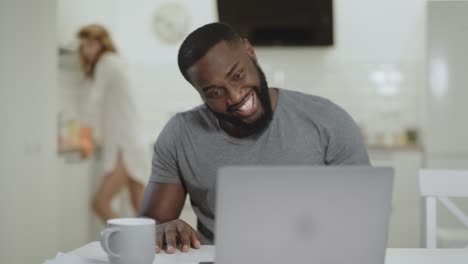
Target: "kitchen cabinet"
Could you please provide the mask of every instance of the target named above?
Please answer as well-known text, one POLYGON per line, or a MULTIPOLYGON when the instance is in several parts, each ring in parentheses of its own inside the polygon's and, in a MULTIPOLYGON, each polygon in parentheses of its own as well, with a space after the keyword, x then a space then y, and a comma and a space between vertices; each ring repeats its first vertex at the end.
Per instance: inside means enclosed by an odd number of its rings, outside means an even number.
POLYGON ((96 187, 95 182, 96 177, 95 172, 99 161, 98 158, 85 161, 79 159, 79 153, 69 153, 61 155, 57 158, 58 168, 58 194, 57 192, 58 200, 59 234, 58 243, 61 251, 67 251, 90 242, 94 236, 92 233, 95 229, 96 220, 93 215, 90 207, 93 191, 96 187))
POLYGON ((399 248, 405 248, 422 247, 422 243, 423 225, 424 217, 422 209, 423 205, 419 190, 418 172, 423 164, 423 153, 421 148, 416 147, 400 148, 369 148, 370 159, 373 166, 388 166, 393 167, 395 171, 394 186, 392 205, 392 209, 390 221, 388 247, 399 248))
MULTIPOLYGON (((94 194, 100 183, 101 176, 100 171, 101 161, 98 153, 88 160, 82 160, 80 156, 79 152, 67 152, 59 155, 57 159, 58 169, 58 215, 58 226, 60 237, 58 238, 60 250, 65 251, 78 247, 89 242, 99 240, 99 235, 105 226, 92 211, 91 204, 94 194)), ((124 189, 116 196, 112 202, 112 209, 121 217, 133 217, 134 213, 130 203, 128 191, 124 189)))
MULTIPOLYGON (((468 166, 468 124, 465 120, 468 109, 466 102, 468 95, 467 83, 468 79, 466 72, 468 65, 468 54, 466 50, 468 43, 468 15, 468 1, 428 1, 426 11, 427 18, 426 22, 427 36, 426 50, 427 54, 427 85, 424 91, 425 104, 424 111, 425 115, 424 138, 426 152, 425 161, 425 167, 432 169, 467 170, 468 166)), ((438 246, 443 247, 465 247, 468 243, 468 233, 465 226, 443 207, 439 204, 437 212, 438 228, 438 246)), ((468 198, 462 197, 453 200, 462 211, 468 214, 468 198)))

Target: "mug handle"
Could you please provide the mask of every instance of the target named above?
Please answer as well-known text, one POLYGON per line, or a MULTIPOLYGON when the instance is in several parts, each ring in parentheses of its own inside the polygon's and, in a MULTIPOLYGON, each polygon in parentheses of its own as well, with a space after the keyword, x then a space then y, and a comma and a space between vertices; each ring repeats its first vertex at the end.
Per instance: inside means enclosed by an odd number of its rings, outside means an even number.
POLYGON ((101 233, 100 242, 102 247, 107 254, 112 257, 116 258, 120 258, 121 257, 117 254, 111 251, 109 245, 109 239, 111 235, 112 234, 121 230, 115 227, 110 227, 112 228, 107 228, 103 231, 101 233))

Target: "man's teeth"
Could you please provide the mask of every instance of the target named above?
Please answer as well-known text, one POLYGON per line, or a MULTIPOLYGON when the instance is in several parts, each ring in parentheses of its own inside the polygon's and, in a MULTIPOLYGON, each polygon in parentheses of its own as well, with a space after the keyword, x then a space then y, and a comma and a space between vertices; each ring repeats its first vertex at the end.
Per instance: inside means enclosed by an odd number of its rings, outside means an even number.
POLYGON ((246 111, 252 108, 253 106, 253 98, 251 95, 250 97, 241 107, 237 108, 242 111, 246 111))

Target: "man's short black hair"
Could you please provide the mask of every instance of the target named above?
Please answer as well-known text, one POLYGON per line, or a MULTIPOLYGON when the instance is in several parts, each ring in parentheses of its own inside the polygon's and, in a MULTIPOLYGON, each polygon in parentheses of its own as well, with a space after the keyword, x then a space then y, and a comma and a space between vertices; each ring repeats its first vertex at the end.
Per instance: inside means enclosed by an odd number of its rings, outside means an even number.
POLYGON ((216 22, 205 25, 197 29, 188 35, 181 45, 178 55, 178 65, 182 74, 187 81, 191 82, 187 74, 187 70, 199 60, 215 45, 222 41, 225 41, 230 44, 236 44, 241 43, 242 39, 241 35, 228 24, 216 22))

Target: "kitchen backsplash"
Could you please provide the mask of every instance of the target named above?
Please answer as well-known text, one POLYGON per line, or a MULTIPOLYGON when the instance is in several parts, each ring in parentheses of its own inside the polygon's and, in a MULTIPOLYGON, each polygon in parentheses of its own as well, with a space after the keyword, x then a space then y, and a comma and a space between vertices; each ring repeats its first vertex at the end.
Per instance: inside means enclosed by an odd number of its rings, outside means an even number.
POLYGON ((415 59, 411 61, 397 60, 344 59, 335 57, 326 51, 316 52, 311 52, 306 49, 291 49, 270 48, 257 50, 258 57, 270 81, 270 85, 282 87, 328 98, 348 111, 361 127, 370 143, 378 143, 376 137, 384 137, 386 142, 390 144, 395 134, 399 134, 409 129, 418 130, 421 126, 421 117, 425 80, 425 65, 423 60, 415 59))

